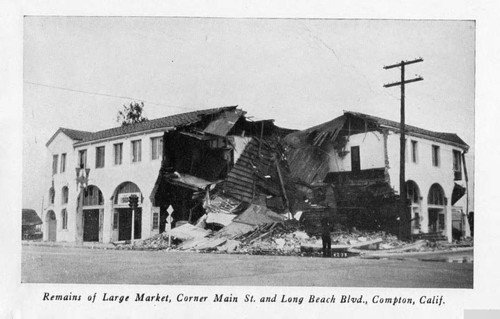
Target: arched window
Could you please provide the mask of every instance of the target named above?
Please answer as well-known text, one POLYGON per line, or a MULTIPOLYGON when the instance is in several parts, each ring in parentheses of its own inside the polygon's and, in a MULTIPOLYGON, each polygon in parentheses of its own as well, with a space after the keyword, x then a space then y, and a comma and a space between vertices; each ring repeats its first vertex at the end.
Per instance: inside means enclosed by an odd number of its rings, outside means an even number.
MULTIPOLYGON (((138 193, 142 193, 141 192, 137 185, 131 182, 126 182, 117 187, 116 194, 114 201, 116 205, 118 202, 118 198, 120 194, 138 193)), ((142 203, 143 197, 142 199, 142 194, 139 199, 139 204, 142 203)))
POLYGON ((67 204, 68 202, 68 197, 69 191, 67 186, 64 186, 62 189, 61 195, 62 197, 62 204, 67 204))
POLYGON ((86 188, 84 192, 84 199, 83 206, 99 206, 103 205, 103 197, 102 193, 98 187, 91 185, 86 188))
POLYGON ((140 190, 137 185, 131 182, 126 182, 120 186, 118 190, 118 193, 133 193, 140 192, 140 190))
POLYGON ((445 206, 445 201, 444 192, 442 188, 439 184, 433 184, 430 189, 429 191, 428 200, 428 204, 431 205, 445 206))
POLYGON ((51 187, 49 191, 49 202, 50 204, 54 204, 55 196, 55 191, 53 187, 51 187))
POLYGON ((406 186, 407 193, 407 197, 411 202, 412 203, 419 203, 420 201, 420 192, 418 187, 416 183, 415 182, 410 180, 411 181, 407 181, 406 186))
POLYGON ((67 229, 67 221, 68 217, 67 214, 67 210, 65 209, 63 209, 61 213, 62 217, 62 229, 65 230, 67 229))

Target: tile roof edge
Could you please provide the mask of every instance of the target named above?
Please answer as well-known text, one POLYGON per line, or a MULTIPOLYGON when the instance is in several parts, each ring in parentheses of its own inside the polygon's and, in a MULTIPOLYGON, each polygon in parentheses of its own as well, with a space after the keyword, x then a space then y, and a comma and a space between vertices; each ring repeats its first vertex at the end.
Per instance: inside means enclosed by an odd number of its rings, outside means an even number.
MULTIPOLYGON (((238 108, 238 105, 233 105, 231 106, 225 106, 213 108, 194 110, 189 112, 179 113, 157 118, 150 120, 146 122, 136 123, 132 124, 132 126, 139 125, 145 125, 145 123, 158 122, 163 121, 169 118, 174 118, 177 116, 187 115, 199 113, 198 116, 203 115, 203 112, 212 112, 214 113, 238 108)), ((89 143, 100 140, 104 139, 108 139, 121 136, 143 132, 146 132, 152 130, 164 128, 168 128, 177 127, 169 125, 156 128, 146 128, 142 130, 141 129, 128 133, 117 134, 115 135, 113 134, 109 136, 104 138, 88 139, 84 139, 79 141, 75 143, 77 145, 89 143)), ((97 131, 91 133, 96 135, 105 132, 121 129, 122 125, 110 128, 106 129, 97 131)), ((246 113, 243 109, 242 111, 246 113)), ((192 124, 188 123, 187 125, 192 124)))
POLYGON ((90 134, 94 133, 94 132, 78 130, 62 127, 59 127, 57 130, 51 137, 45 145, 47 147, 49 146, 58 134, 62 132, 63 133, 69 138, 72 140, 76 141, 80 140, 70 136, 65 130, 73 131, 77 131, 82 133, 86 133, 90 134))
MULTIPOLYGON (((382 120, 394 123, 398 125, 392 125, 392 123, 382 124, 384 123, 377 123, 383 126, 392 127, 396 129, 399 129, 400 122, 395 121, 364 113, 351 111, 343 110, 344 114, 348 114, 359 117, 367 117, 375 121, 382 120)), ((436 134, 440 134, 453 135, 462 141, 462 143, 455 142, 448 140, 447 141, 455 144, 459 144, 468 148, 469 148, 469 145, 459 137, 457 133, 447 132, 435 131, 404 123, 406 128, 422 130, 423 132, 419 134, 424 135, 428 135, 431 137, 433 137, 426 133, 428 132, 436 134)), ((447 139, 439 138, 445 140, 447 139)), ((418 132, 414 132, 418 134, 418 132)))

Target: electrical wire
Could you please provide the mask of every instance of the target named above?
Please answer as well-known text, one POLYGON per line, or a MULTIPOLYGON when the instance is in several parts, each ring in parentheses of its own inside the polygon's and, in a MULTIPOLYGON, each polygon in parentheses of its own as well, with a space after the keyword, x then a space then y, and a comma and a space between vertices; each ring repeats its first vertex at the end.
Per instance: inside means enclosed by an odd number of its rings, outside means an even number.
POLYGON ((141 101, 150 104, 175 108, 183 109, 193 111, 200 108, 192 108, 181 106, 155 102, 149 101, 139 98, 127 96, 115 95, 97 92, 87 91, 51 85, 40 83, 29 81, 24 81, 24 83, 39 86, 56 89, 85 94, 101 96, 116 98, 130 100, 141 101))

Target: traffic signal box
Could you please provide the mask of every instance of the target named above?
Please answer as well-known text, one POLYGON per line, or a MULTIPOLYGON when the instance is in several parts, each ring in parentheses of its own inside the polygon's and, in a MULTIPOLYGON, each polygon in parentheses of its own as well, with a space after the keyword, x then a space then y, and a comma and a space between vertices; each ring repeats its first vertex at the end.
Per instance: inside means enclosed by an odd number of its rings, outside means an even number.
POLYGON ((139 199, 137 195, 130 195, 129 198, 129 207, 133 208, 137 208, 138 206, 138 201, 139 199))

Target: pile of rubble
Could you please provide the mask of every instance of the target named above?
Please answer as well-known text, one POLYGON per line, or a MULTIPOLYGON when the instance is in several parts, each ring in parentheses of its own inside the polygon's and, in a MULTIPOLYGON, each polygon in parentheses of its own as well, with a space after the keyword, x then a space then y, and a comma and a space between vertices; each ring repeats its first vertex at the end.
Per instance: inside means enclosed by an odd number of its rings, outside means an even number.
MULTIPOLYGON (((300 227, 296 220, 286 220, 265 223, 258 225, 249 225, 245 224, 224 228, 217 232, 213 232, 203 228, 188 224, 172 229, 171 234, 171 246, 168 245, 168 232, 157 235, 145 240, 136 240, 133 245, 128 242, 117 244, 117 249, 152 250, 158 250, 169 249, 182 251, 188 250, 202 252, 245 254, 256 255, 316 256, 321 254, 322 248, 322 242, 321 237, 315 234, 308 233, 300 227)), ((386 250, 393 250, 407 246, 407 244, 398 240, 395 236, 381 232, 362 232, 354 230, 350 232, 344 231, 332 232, 332 249, 345 250, 354 250, 360 247, 367 249, 386 250)))
POLYGON ((161 234, 156 235, 144 240, 137 240, 132 244, 130 240, 115 242, 113 243, 117 249, 122 250, 160 250, 169 249, 168 236, 166 232, 161 234))
MULTIPOLYGON (((322 251, 322 241, 320 236, 308 233, 296 227, 295 223, 289 223, 289 221, 275 225, 270 226, 264 226, 247 235, 238 238, 241 243, 240 248, 235 251, 236 253, 282 255, 309 256, 321 255, 322 251)), ((392 249, 402 247, 406 245, 404 242, 398 240, 395 236, 381 232, 357 232, 338 231, 331 233, 333 250, 345 251, 357 247, 362 247, 366 249, 392 249)))
MULTIPOLYGON (((187 223, 175 228, 170 231, 170 246, 168 231, 144 240, 136 240, 132 245, 130 241, 115 243, 117 249, 152 250, 160 250, 167 249, 171 250, 261 255, 318 256, 322 254, 322 242, 320 234, 316 233, 317 229, 306 228, 295 219, 288 220, 263 206, 252 204, 243 208, 238 215, 234 213, 238 207, 237 203, 223 201, 218 202, 213 201, 209 213, 205 215, 194 225, 187 223), (216 231, 210 230, 211 219, 223 227, 216 231)), ((332 245, 332 251, 343 252, 353 255, 368 255, 372 253, 396 253, 422 251, 445 250, 473 244, 469 242, 451 244, 445 243, 430 243, 424 239, 409 243, 398 240, 396 236, 382 232, 368 232, 351 229, 350 231, 340 230, 331 233, 332 245)))
POLYGON ((305 232, 298 229, 293 221, 289 222, 275 223, 264 225, 257 228, 253 231, 236 238, 240 244, 232 253, 238 253, 260 255, 264 254, 269 255, 303 255, 301 252, 301 245, 305 243, 314 243, 318 240, 315 236, 310 236, 305 232))

